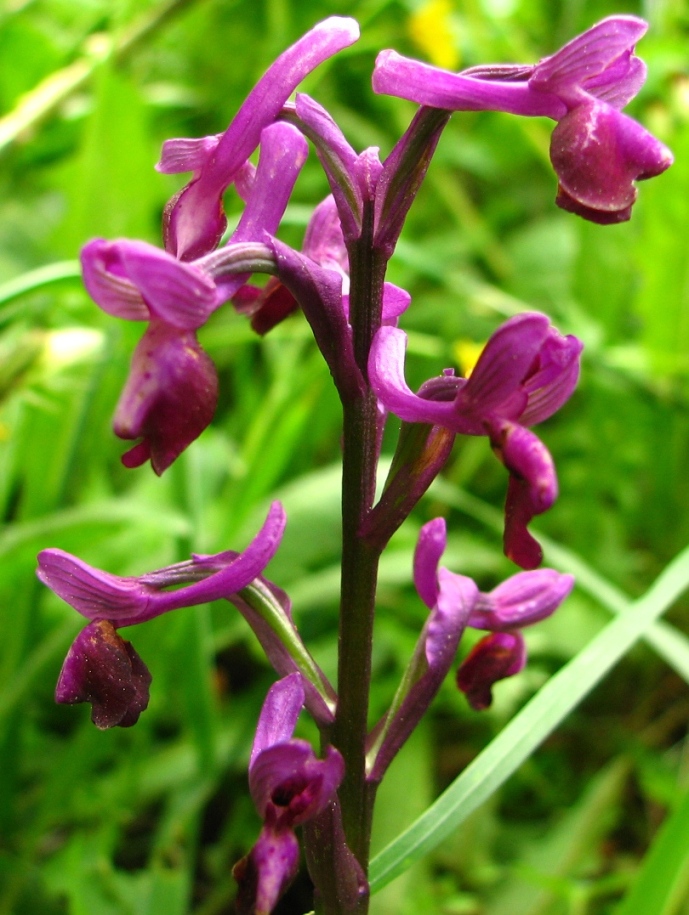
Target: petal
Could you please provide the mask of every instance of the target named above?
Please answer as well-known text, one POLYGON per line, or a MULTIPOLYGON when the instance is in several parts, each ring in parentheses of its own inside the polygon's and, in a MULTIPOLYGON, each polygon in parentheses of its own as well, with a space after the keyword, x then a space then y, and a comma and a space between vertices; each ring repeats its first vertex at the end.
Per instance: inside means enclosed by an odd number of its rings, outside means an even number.
POLYGON ((322 62, 359 39, 359 28, 354 19, 333 16, 318 24, 276 59, 249 94, 226 131, 222 135, 214 154, 196 178, 169 203, 164 217, 166 249, 181 259, 190 260, 207 253, 218 244, 226 223, 222 208, 222 195, 240 168, 258 146, 263 129, 274 121, 292 92, 303 79, 322 62))
POLYGON ((133 284, 138 288, 152 315, 181 330, 193 330, 203 325, 220 303, 215 284, 211 278, 195 266, 182 263, 156 247, 145 243, 123 240, 110 243, 118 246, 123 269, 133 284))
POLYGON ((152 593, 151 589, 140 584, 136 579, 113 575, 90 566, 79 558, 59 549, 49 549, 39 552, 37 576, 40 581, 85 617, 92 620, 108 619, 122 623, 145 611, 152 593))
POLYGON ((488 594, 481 594, 470 616, 468 625, 474 628, 488 630, 493 632, 521 628, 536 623, 552 614, 570 593, 574 584, 574 576, 567 574, 562 574, 550 568, 518 573, 499 585, 488 594))
POLYGON ((407 336, 403 331, 391 326, 383 326, 377 332, 371 347, 368 366, 370 383, 378 399, 386 409, 407 422, 440 425, 456 433, 469 434, 484 434, 482 425, 457 413, 454 403, 430 400, 413 393, 406 383, 404 370, 407 336))
POLYGON ((133 320, 144 320, 155 316, 180 329, 193 329, 202 325, 219 303, 216 287, 212 279, 194 266, 179 262, 163 251, 144 242, 121 239, 109 242, 96 238, 82 249, 81 256, 84 282, 88 292, 103 310, 117 317, 133 320))
POLYGON ((238 884, 238 890, 235 904, 238 915, 270 915, 280 898, 297 875, 299 862, 299 844, 292 830, 276 830, 264 826, 255 845, 249 855, 239 861, 233 868, 233 875, 238 884))
POLYGON ((644 84, 647 76, 647 68, 644 62, 630 51, 623 54, 603 72, 584 80, 582 86, 588 94, 618 110, 623 109, 638 93, 644 84))
POLYGON ((155 593, 152 598, 146 615, 136 621, 141 622, 172 609, 200 604, 223 598, 227 598, 246 587, 261 574, 279 547, 286 524, 286 514, 280 502, 275 500, 271 505, 263 526, 246 549, 232 562, 219 571, 205 579, 175 591, 155 593))
POLYGON ((393 50, 384 50, 377 57, 373 77, 373 92, 407 99, 418 104, 452 111, 491 110, 531 116, 548 116, 557 120, 567 109, 557 96, 534 90, 526 82, 490 80, 450 72, 404 57, 393 50))
POLYGON ((505 511, 504 547, 506 555, 524 569, 532 569, 538 566, 542 559, 542 552, 539 545, 529 533, 527 527, 534 516, 543 512, 552 506, 557 496, 557 479, 552 458, 542 443, 529 429, 507 422, 489 427, 492 448, 510 472, 505 511))
POLYGON ((205 166, 215 151, 222 135, 218 134, 199 138, 175 138, 164 141, 160 159, 155 167, 158 172, 166 174, 174 174, 188 172, 196 172, 205 166))
POLYGON ((111 315, 129 320, 149 320, 150 312, 139 290, 124 272, 117 245, 100 238, 96 238, 87 243, 82 249, 80 255, 84 285, 94 301, 102 310, 111 315))
POLYGON ((526 661, 526 651, 523 638, 519 632, 499 632, 485 637, 478 642, 461 665, 457 673, 457 685, 465 693, 470 704, 476 710, 484 710, 492 704, 492 688, 495 682, 517 673, 523 669, 526 661))
POLYGON ((568 400, 575 388, 579 377, 580 365, 580 357, 583 347, 582 342, 572 335, 563 336, 552 326, 539 354, 536 369, 526 380, 524 387, 528 395, 528 403, 520 418, 520 423, 527 426, 539 423, 550 417, 568 400))
POLYGON ((320 266, 338 270, 344 278, 349 276, 349 261, 340 219, 334 197, 330 195, 315 207, 308 224, 304 237, 302 252, 320 266))
POLYGON ((116 726, 129 727, 136 723, 141 713, 148 706, 151 676, 145 665, 131 645, 117 634, 113 625, 108 620, 99 620, 86 627, 77 637, 70 648, 61 671, 55 693, 56 702, 70 704, 89 702, 92 706, 92 721, 100 730, 116 726))
POLYGON ((555 128, 551 141, 550 156, 562 189, 566 195, 582 207, 604 214, 626 214, 637 197, 633 182, 659 175, 673 162, 670 151, 635 121, 604 103, 593 102, 578 106, 566 115, 555 128))
POLYGON ((259 718, 250 757, 249 769, 258 754, 274 744, 288 740, 292 737, 299 715, 304 704, 304 692, 301 675, 297 673, 292 673, 272 685, 265 699, 259 718))
POLYGON ((537 65, 529 83, 532 87, 544 92, 559 92, 568 87, 581 85, 588 79, 602 73, 609 67, 614 65, 618 58, 633 49, 634 45, 645 33, 648 27, 644 20, 633 16, 612 16, 603 20, 569 42, 555 54, 543 60, 537 65))
POLYGON ((249 784, 252 797, 260 815, 282 828, 292 828, 312 818, 325 809, 344 777, 344 763, 340 754, 334 747, 328 746, 324 759, 318 759, 307 741, 293 739, 288 741, 270 746, 255 757, 249 772, 249 784))
POLYGON ((391 283, 384 283, 383 298, 382 319, 384 323, 396 326, 397 320, 408 308, 411 302, 411 296, 406 290, 391 283))
POLYGON ((479 417, 486 417, 495 414, 507 419, 518 419, 527 404, 527 395, 523 388, 523 384, 549 333, 550 324, 546 315, 534 312, 517 315, 502 324, 492 335, 485 346, 469 379, 456 397, 456 407, 460 412, 479 417))
POLYGON ((438 568, 441 557, 445 550, 447 540, 445 519, 439 517, 425 524, 420 531, 414 555, 414 581, 417 592, 428 608, 433 608, 436 604, 439 592, 438 575, 438 568))
MULTIPOLYGON (((192 332, 182 333, 160 322, 152 322, 134 352, 130 375, 117 407, 114 422, 114 432, 123 439, 145 438, 146 448, 136 448, 141 464, 149 455, 154 470, 159 476, 209 424, 215 411, 218 391, 217 376, 213 362, 201 348, 192 332)), ((136 466, 131 451, 126 466, 136 466)))

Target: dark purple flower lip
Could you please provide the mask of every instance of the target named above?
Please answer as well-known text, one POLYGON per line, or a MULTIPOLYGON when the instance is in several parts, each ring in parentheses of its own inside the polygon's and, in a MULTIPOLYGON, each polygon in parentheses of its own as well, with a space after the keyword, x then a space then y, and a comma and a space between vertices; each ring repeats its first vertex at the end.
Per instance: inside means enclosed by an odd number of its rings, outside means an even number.
POLYGON ((73 704, 87 702, 92 705, 92 721, 100 729, 107 729, 115 726, 130 727, 138 721, 140 715, 148 706, 151 674, 131 644, 120 637, 112 624, 106 620, 99 620, 92 623, 79 633, 69 650, 64 662, 55 691, 55 701, 60 704, 73 704))

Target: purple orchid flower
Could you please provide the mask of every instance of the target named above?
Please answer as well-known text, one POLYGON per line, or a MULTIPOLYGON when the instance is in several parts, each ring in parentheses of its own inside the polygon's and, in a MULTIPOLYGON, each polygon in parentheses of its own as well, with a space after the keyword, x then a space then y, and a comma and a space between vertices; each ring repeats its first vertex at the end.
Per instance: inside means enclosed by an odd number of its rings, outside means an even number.
POLYGON ((547 116, 558 122, 551 140, 551 160, 559 181, 557 205, 596 223, 606 224, 629 220, 637 192, 633 182, 660 175, 674 160, 669 150, 636 122, 620 111, 637 93, 645 81, 646 67, 634 54, 634 46, 647 30, 647 22, 633 16, 614 16, 603 20, 536 65, 496 65, 475 67, 456 74, 405 58, 391 50, 380 52, 373 77, 374 91, 408 99, 419 104, 447 110, 494 110, 529 116, 547 116))
POLYGON ((354 19, 331 16, 316 26, 278 57, 250 93, 226 131, 218 136, 196 141, 175 139, 165 143, 158 169, 164 172, 193 171, 193 178, 167 205, 164 220, 165 248, 181 260, 193 260, 213 250, 222 236, 226 223, 222 207, 222 196, 260 142, 262 130, 275 121, 292 92, 303 79, 322 62, 355 42, 359 36, 359 28, 354 19))
POLYGON ((456 434, 488 436, 496 453, 511 473, 506 505, 505 553, 518 564, 527 569, 536 567, 542 559, 541 549, 526 528, 531 519, 551 507, 557 497, 557 481, 553 462, 546 448, 527 427, 547 419, 569 398, 578 379, 581 342, 573 336, 562 337, 551 325, 547 316, 537 313, 527 313, 510 318, 489 339, 469 379, 456 377, 452 369, 425 383, 416 395, 408 388, 404 376, 406 333, 394 327, 382 327, 374 338, 369 361, 369 377, 376 395, 385 408, 406 422, 441 426, 456 434))
POLYGON ((268 915, 296 875, 299 861, 299 848, 294 829, 320 815, 330 804, 344 776, 344 763, 337 749, 329 746, 323 759, 318 759, 308 742, 292 737, 304 700, 304 692, 300 675, 293 673, 273 685, 269 691, 260 716, 249 763, 249 785, 252 798, 264 824, 257 841, 250 853, 235 866, 233 873, 239 884, 237 908, 240 915, 268 915))
POLYGON ((444 519, 437 518, 423 526, 420 532, 414 558, 414 580, 418 593, 431 612, 422 631, 407 671, 389 711, 373 730, 368 739, 367 754, 367 780, 376 783, 380 781, 393 758, 409 737, 423 716, 440 688, 454 660, 460 640, 479 595, 478 589, 473 580, 439 567, 439 562, 446 545, 446 528, 444 519))
POLYGON ((518 573, 487 594, 480 594, 470 614, 468 625, 473 628, 490 631, 472 649, 459 668, 457 674, 457 683, 474 709, 483 710, 492 704, 492 686, 499 680, 513 675, 522 670, 526 662, 526 646, 520 630, 550 616, 570 593, 574 583, 574 576, 547 569, 518 573))
POLYGON ((137 467, 150 458, 153 469, 160 475, 211 422, 217 402, 217 378, 214 365, 199 345, 194 332, 245 283, 253 267, 275 270, 271 250, 258 244, 266 232, 276 232, 297 177, 308 152, 306 141, 292 125, 278 122, 263 130, 261 152, 257 169, 243 169, 242 184, 246 197, 246 209, 226 247, 194 262, 184 262, 144 242, 121 239, 110 242, 98 238, 85 245, 81 255, 85 286, 98 305, 110 314, 130 320, 147 320, 151 322, 134 355, 131 374, 115 413, 115 434, 125 439, 144 439, 122 457, 127 467, 137 467))
POLYGON ((448 542, 444 518, 436 518, 424 525, 420 531, 414 558, 414 581, 418 594, 431 612, 419 638, 415 650, 390 709, 369 735, 367 743, 367 779, 375 783, 380 781, 393 758, 411 734, 440 688, 454 660, 459 643, 466 627, 488 630, 491 634, 479 642, 458 669, 458 683, 475 709, 482 709, 490 706, 492 685, 498 680, 519 672, 526 662, 526 650, 520 630, 551 615, 570 593, 574 583, 573 576, 548 569, 518 573, 487 594, 481 593, 472 579, 452 572, 439 564, 448 542))
POLYGON ((149 672, 132 646, 117 634, 117 628, 145 622, 171 610, 196 605, 221 598, 230 600, 257 579, 279 546, 285 526, 285 513, 278 501, 271 506, 263 527, 243 553, 227 552, 206 556, 193 556, 191 560, 136 577, 122 577, 94 568, 77 557, 56 548, 39 552, 37 576, 43 583, 91 622, 72 643, 61 672, 56 691, 56 702, 70 704, 87 701, 92 704, 92 719, 99 728, 133 725, 148 703, 149 672), (171 591, 162 589, 186 584, 171 591))

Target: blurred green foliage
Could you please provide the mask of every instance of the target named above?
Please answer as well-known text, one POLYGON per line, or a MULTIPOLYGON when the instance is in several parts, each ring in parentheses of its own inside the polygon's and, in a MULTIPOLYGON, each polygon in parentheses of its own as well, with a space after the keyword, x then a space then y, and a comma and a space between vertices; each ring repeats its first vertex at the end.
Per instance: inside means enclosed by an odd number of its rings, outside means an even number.
MULTIPOLYGON (((125 235, 158 242, 162 208, 181 181, 152 170, 164 138, 220 132, 271 59, 317 21, 332 13, 355 15, 362 25, 362 41, 311 75, 305 88, 332 112, 356 148, 377 144, 386 155, 411 117, 414 107, 369 90, 374 56, 384 46, 426 58, 434 48, 416 44, 410 24, 419 4, 397 0, 142 0, 5 0, 0 15, 0 597, 0 915, 216 915, 232 911, 232 865, 249 848, 258 829, 244 774, 254 721, 272 674, 244 623, 225 604, 186 610, 130 633, 154 676, 150 709, 132 731, 97 732, 84 708, 56 707, 51 696, 62 658, 80 623, 73 611, 39 586, 33 575, 37 550, 57 545, 117 574, 136 574, 199 552, 243 547, 271 498, 283 498, 290 518, 286 539, 268 574, 291 594, 302 633, 327 673, 335 676, 339 533, 339 405, 326 370, 299 316, 257 341, 244 320, 225 308, 203 330, 203 342, 219 366, 222 394, 215 422, 160 480, 146 468, 125 472, 109 424, 140 329, 100 313, 82 290, 73 261, 88 237, 125 235)), ((586 341, 583 382, 569 404, 541 432, 557 462, 562 495, 538 528, 630 598, 641 594, 689 539, 689 232, 689 12, 683 1, 455 0, 438 24, 463 67, 490 61, 536 60, 610 12, 633 12, 650 18, 652 28, 638 51, 649 63, 649 82, 630 110, 676 152, 676 166, 641 190, 631 224, 594 227, 554 208, 555 182, 547 157, 550 124, 486 112, 453 116, 407 225, 389 276, 414 295, 403 325, 411 333, 409 381, 421 381, 456 361, 463 342, 482 342, 505 316, 534 306, 586 341)), ((374 913, 474 915, 606 915, 626 893, 666 811, 686 808, 688 685, 647 647, 634 650, 505 787, 431 857, 375 897, 374 913)), ((440 512, 448 517, 451 538, 446 564, 490 587, 511 571, 487 511, 504 499, 505 474, 484 440, 459 442, 444 479, 394 539, 382 565, 371 718, 384 712, 426 613, 411 588, 411 555, 419 525, 440 512), (452 501, 448 490, 475 497, 452 501)), ((499 686, 492 711, 476 715, 447 683, 428 720, 396 762, 378 807, 377 844, 391 840, 453 779, 548 676, 581 649, 608 619, 592 591, 578 590, 556 617, 529 633, 530 665, 521 676, 499 686)), ((327 191, 314 156, 300 179, 281 234, 298 245, 310 209, 327 191)), ((687 912, 686 883, 679 879, 659 915, 687 912)), ((307 911, 308 886, 299 880, 279 912, 307 911)), ((684 842, 676 817, 661 840, 684 842)), ((673 622, 686 630, 687 604, 673 610, 673 622)), ((228 193, 229 213, 239 214, 239 202, 228 193)))

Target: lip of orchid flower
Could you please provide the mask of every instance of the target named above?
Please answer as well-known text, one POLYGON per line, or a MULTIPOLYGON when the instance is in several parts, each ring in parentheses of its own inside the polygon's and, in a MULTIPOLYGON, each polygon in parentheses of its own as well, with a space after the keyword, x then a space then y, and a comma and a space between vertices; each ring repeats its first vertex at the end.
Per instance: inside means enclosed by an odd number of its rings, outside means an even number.
POLYGON ((38 579, 90 621, 108 620, 117 628, 147 621, 171 610, 201 604, 237 593, 259 576, 275 553, 280 543, 286 522, 285 512, 280 502, 273 502, 262 527, 247 548, 240 555, 230 551, 212 556, 196 556, 190 561, 138 577, 117 576, 91 566, 79 558, 59 549, 47 549, 38 554, 38 579), (172 591, 161 590, 166 587, 183 583, 187 585, 172 591))
MULTIPOLYGON (((194 177, 168 204, 164 218, 165 248, 181 260, 192 260, 211 251, 221 238, 226 222, 222 209, 222 195, 259 143, 262 131, 277 118, 290 95, 301 81, 322 62, 355 42, 359 36, 358 24, 351 18, 333 16, 318 24, 278 57, 252 90, 225 132, 217 138, 207 138, 205 147, 198 143, 186 146, 190 153, 188 169, 194 171, 194 177)), ((176 172, 184 167, 183 141, 173 140, 164 145, 160 168, 167 170, 173 161, 176 172)))
POLYGON ((59 704, 73 704, 88 702, 92 705, 92 721, 101 730, 116 726, 125 727, 133 726, 148 705, 151 674, 131 644, 119 636, 112 624, 106 620, 96 620, 83 629, 71 645, 62 667, 55 690, 55 701, 59 704))
POLYGON ((524 639, 519 631, 499 631, 486 636, 476 644, 457 670, 457 685, 466 695, 470 705, 477 711, 486 710, 492 703, 492 687, 498 681, 517 674, 523 669, 526 663, 526 649, 524 639))
POLYGON ((113 426, 116 434, 122 439, 144 439, 121 457, 124 465, 131 468, 139 466, 149 459, 156 474, 161 475, 186 448, 211 423, 217 403, 218 381, 214 363, 202 349, 193 332, 182 333, 160 321, 152 321, 137 346, 132 358, 132 368, 116 409, 113 426))
POLYGON ((658 176, 673 163, 672 153, 659 141, 620 110, 637 94, 645 79, 645 64, 633 54, 635 44, 648 28, 644 20, 631 16, 612 16, 600 22, 555 53, 529 68, 522 65, 488 65, 453 73, 402 57, 394 51, 382 51, 377 60, 373 78, 373 91, 402 97, 426 106, 449 110, 494 110, 529 116, 547 116, 559 122, 551 140, 551 160, 559 180, 558 206, 603 225, 628 220, 637 194, 634 182, 658 176))

